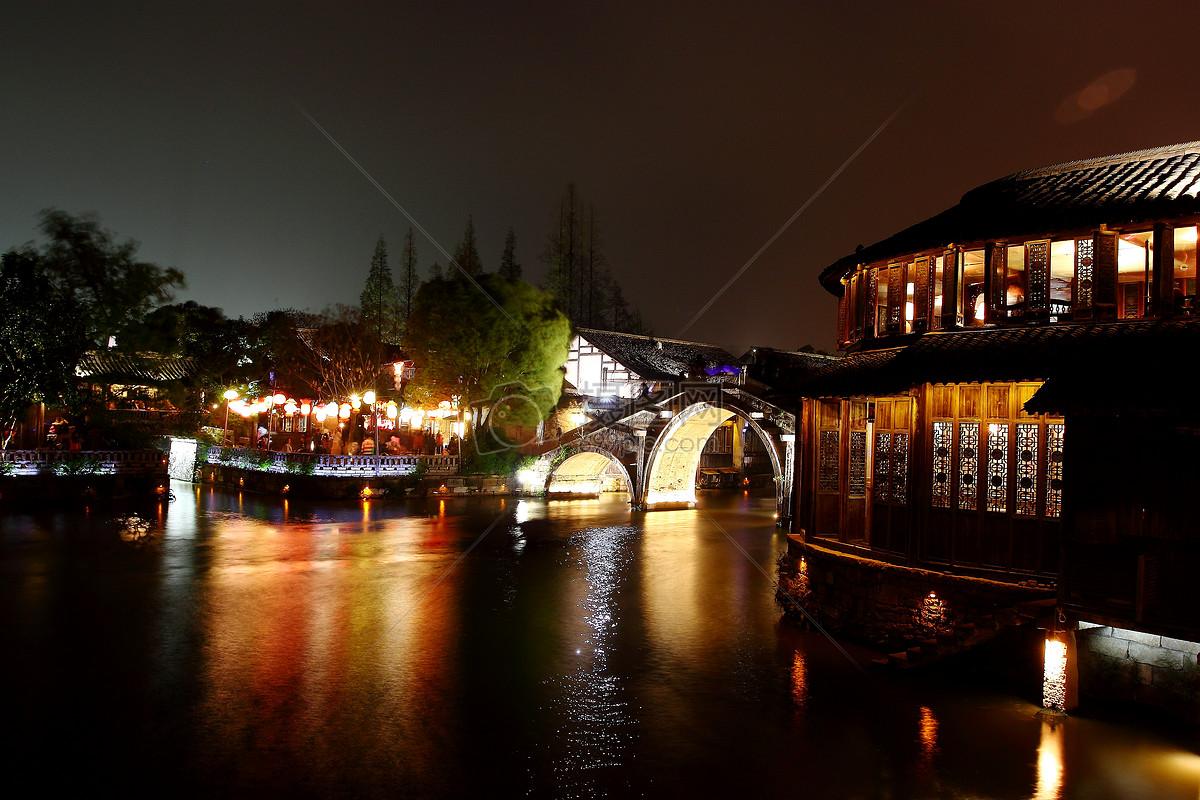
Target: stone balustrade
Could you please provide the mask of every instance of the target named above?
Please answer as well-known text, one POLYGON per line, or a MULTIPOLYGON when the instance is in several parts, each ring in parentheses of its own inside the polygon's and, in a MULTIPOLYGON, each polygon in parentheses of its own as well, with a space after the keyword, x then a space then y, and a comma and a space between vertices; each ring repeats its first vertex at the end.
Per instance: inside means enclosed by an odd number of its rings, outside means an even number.
POLYGON ((11 467, 0 468, 0 473, 15 476, 25 476, 55 474, 64 475, 149 475, 163 470, 166 462, 166 454, 156 450, 102 450, 80 451, 34 450, 0 451, 0 464, 11 464, 11 467))
POLYGON ((421 463, 425 465, 425 474, 430 477, 458 474, 460 460, 459 456, 440 455, 356 456, 265 451, 236 448, 210 447, 205 460, 210 464, 246 468, 278 473, 299 473, 331 477, 400 477, 413 474, 421 463))

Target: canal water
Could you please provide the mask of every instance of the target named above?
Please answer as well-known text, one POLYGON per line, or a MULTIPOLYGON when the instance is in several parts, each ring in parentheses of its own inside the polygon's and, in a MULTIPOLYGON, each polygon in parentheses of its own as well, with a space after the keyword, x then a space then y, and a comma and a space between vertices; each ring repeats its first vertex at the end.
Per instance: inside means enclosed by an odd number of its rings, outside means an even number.
POLYGON ((132 796, 382 797, 1188 798, 1200 797, 1200 749, 1188 736, 1129 717, 1119 722, 1075 716, 1057 722, 1038 714, 1036 689, 1019 683, 981 685, 976 665, 897 674, 866 667, 873 653, 783 624, 771 584, 785 539, 774 526, 772 499, 741 494, 706 495, 699 510, 630 514, 623 497, 557 502, 480 499, 319 505, 175 483, 174 502, 137 509, 151 525, 142 537, 120 534, 113 508, 0 517, 0 628, 8 785, 132 796))

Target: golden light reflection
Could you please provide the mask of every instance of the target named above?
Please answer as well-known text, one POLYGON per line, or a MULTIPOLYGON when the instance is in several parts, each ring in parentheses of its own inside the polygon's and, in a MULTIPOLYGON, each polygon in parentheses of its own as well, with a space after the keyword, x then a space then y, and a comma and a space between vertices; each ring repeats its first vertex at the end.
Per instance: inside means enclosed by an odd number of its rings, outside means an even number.
POLYGON ((795 651, 791 672, 791 685, 793 704, 795 708, 794 715, 797 719, 803 719, 808 697, 807 672, 807 667, 804 655, 801 651, 795 651))
POLYGON ((934 760, 939 751, 938 740, 938 733, 939 723, 931 708, 923 705, 920 709, 920 719, 918 732, 921 751, 918 766, 918 772, 928 775, 932 773, 934 760))
POLYGON ((1032 800, 1058 800, 1061 796, 1063 780, 1063 734, 1065 727, 1065 720, 1043 717, 1040 742, 1038 752, 1036 785, 1032 800))

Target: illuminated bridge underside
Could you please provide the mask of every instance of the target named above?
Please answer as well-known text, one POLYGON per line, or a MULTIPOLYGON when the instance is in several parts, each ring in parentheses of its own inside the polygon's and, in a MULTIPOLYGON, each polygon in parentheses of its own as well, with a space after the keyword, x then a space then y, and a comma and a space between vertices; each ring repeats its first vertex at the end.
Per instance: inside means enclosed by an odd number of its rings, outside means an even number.
POLYGON ((622 466, 608 455, 601 452, 584 451, 575 454, 563 461, 554 472, 547 486, 547 491, 551 493, 598 494, 601 490, 603 474, 611 467, 617 467, 622 475, 628 490, 629 484, 629 477, 622 466))
POLYGON ((694 506, 696 502, 695 482, 705 444, 716 429, 734 415, 734 411, 709 405, 701 405, 691 407, 677 415, 665 431, 653 454, 648 476, 646 507, 694 506))

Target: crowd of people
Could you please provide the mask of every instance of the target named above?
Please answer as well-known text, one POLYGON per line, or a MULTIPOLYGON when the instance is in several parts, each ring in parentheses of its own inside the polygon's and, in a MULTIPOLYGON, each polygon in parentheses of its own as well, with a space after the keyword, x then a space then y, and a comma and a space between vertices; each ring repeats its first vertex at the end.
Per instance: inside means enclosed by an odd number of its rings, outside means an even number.
MULTIPOLYGON (((315 436, 305 433, 298 436, 286 434, 269 434, 266 428, 259 427, 256 444, 258 448, 307 453, 339 455, 375 455, 376 439, 371 435, 364 433, 361 439, 345 436, 340 428, 332 432, 324 431, 315 436)), ((381 432, 378 444, 381 455, 458 455, 460 450, 460 437, 452 434, 447 442, 440 432, 433 434, 419 430, 401 430, 394 432, 381 432)))

